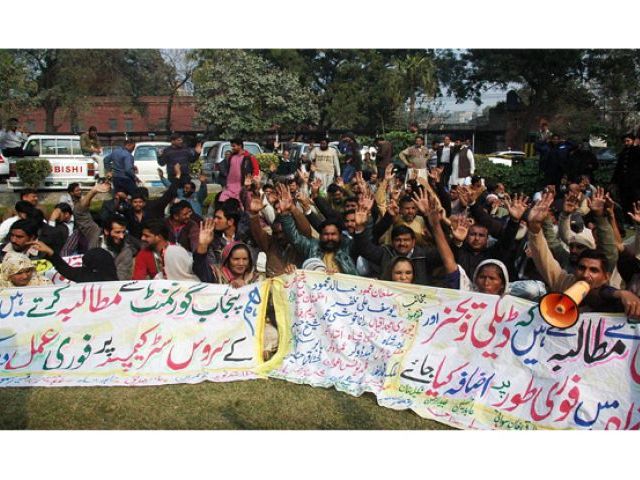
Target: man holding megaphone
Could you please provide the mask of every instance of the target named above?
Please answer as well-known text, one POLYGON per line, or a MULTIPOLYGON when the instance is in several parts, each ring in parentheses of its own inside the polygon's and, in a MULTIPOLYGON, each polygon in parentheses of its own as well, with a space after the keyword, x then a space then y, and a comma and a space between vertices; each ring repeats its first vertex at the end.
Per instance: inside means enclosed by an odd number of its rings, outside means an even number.
MULTIPOLYGON (((550 193, 545 193, 540 201, 530 210, 528 218, 528 242, 531 253, 531 257, 538 271, 553 292, 564 292, 578 282, 583 281, 588 285, 588 291, 579 306, 579 311, 616 312, 623 312, 631 319, 640 320, 640 299, 630 291, 617 289, 608 285, 610 274, 607 269, 607 258, 600 250, 586 249, 579 255, 575 273, 571 274, 562 269, 557 260, 553 257, 542 231, 542 224, 545 219, 554 200, 554 195, 550 193)), ((591 208, 597 216, 600 211, 600 205, 595 205, 591 208)))

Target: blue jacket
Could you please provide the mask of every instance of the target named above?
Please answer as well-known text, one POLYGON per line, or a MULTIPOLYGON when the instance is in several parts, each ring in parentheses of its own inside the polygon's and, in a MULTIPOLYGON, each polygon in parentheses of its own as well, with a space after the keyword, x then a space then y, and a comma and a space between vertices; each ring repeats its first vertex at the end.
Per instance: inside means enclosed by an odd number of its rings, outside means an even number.
POLYGON ((122 147, 118 147, 104 158, 105 169, 112 170, 113 177, 124 178, 129 178, 135 181, 134 162, 133 155, 129 151, 122 147))

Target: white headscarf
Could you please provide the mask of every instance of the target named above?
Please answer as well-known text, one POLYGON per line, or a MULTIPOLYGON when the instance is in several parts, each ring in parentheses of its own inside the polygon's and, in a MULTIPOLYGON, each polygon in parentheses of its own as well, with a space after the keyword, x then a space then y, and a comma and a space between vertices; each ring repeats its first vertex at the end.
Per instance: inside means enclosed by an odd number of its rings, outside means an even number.
POLYGON ((167 280, 190 281, 194 281, 199 282, 200 280, 193 272, 193 259, 191 254, 180 245, 169 245, 164 252, 164 276, 167 280))

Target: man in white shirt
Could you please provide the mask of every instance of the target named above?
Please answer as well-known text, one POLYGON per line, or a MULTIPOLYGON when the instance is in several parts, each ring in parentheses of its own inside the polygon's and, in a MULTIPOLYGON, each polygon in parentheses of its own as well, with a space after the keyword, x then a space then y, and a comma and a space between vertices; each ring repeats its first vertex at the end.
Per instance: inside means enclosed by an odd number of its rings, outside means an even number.
POLYGON ((28 139, 28 134, 18 131, 18 119, 14 118, 9 118, 6 129, 0 131, 0 149, 5 156, 23 156, 22 144, 28 139))
POLYGON ((451 137, 447 135, 444 138, 443 144, 437 149, 437 166, 444 166, 442 177, 443 183, 447 186, 449 183, 449 179, 451 175, 452 167, 453 156, 452 154, 453 150, 453 146, 451 143, 451 137))

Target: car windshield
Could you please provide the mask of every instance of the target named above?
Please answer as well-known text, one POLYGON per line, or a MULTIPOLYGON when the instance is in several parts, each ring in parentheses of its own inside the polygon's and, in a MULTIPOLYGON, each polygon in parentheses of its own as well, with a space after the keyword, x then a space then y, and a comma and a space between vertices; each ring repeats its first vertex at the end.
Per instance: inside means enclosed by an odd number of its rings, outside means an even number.
POLYGON ((155 161, 162 152, 164 148, 163 146, 143 146, 137 148, 134 155, 134 161, 155 161))

